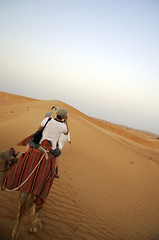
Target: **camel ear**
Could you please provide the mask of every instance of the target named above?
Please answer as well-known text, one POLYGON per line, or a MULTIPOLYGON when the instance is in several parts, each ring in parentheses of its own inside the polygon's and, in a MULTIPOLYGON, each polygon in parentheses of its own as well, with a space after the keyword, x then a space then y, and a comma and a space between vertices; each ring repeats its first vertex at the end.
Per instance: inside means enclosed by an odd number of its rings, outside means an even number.
POLYGON ((8 150, 8 154, 13 155, 11 156, 18 157, 16 156, 20 153, 19 152, 17 153, 15 149, 12 147, 8 150))
POLYGON ((8 154, 13 156, 14 152, 13 148, 11 148, 7 151, 8 153, 8 154))

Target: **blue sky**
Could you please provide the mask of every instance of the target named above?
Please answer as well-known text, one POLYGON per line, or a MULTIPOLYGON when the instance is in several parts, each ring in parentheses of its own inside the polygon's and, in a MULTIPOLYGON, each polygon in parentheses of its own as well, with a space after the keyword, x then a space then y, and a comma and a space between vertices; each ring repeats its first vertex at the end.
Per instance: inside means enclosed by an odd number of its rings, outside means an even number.
POLYGON ((47 0, 43 1, 37 0, 32 1, 30 0, 0 0, 0 50, 1 54, 0 63, 0 69, 1 91, 9 92, 15 94, 46 100, 60 100, 65 102, 76 108, 89 116, 100 118, 110 122, 120 124, 139 129, 153 132, 159 134, 159 35, 159 1, 155 0, 114 0, 110 1, 104 0, 47 0))

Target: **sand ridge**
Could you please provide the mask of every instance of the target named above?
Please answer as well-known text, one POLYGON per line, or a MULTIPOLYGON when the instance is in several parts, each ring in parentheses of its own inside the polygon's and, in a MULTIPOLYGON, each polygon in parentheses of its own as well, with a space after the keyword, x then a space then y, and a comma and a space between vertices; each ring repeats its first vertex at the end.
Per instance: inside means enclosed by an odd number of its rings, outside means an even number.
MULTIPOLYGON (((89 117, 72 107, 63 102, 52 100, 39 101, 32 99, 27 100, 21 97, 5 93, 0 93, 0 99, 4 102, 0 106, 0 130, 1 134, 0 145, 0 151, 5 151, 12 146, 18 151, 22 152, 25 148, 16 146, 17 142, 36 131, 45 114, 54 105, 67 108, 69 117, 68 121, 71 134, 72 149, 68 143, 66 143, 62 152, 60 163, 60 180, 55 179, 54 183, 45 205, 39 214, 43 224, 42 230, 34 235, 29 234, 28 231, 31 221, 30 215, 25 216, 21 227, 19 239, 58 240, 66 239, 71 240, 134 240, 155 240, 159 239, 159 192, 158 184, 159 180, 159 149, 158 141, 153 134, 148 134, 138 131, 110 123, 106 124, 100 120, 89 117)), ((16 219, 18 192, 9 193, 5 192, 0 192, 0 239, 5 240, 10 238, 16 219)))

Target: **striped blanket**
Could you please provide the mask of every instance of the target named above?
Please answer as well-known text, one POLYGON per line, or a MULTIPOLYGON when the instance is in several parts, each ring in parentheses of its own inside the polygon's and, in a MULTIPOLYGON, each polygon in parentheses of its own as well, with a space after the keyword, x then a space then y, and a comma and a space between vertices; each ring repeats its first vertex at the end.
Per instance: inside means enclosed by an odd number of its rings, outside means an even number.
POLYGON ((29 136, 17 143, 18 146, 26 146, 31 138, 33 137, 35 133, 29 136))
POLYGON ((28 193, 32 193, 37 196, 36 197, 37 212, 41 209, 48 195, 53 182, 55 170, 55 158, 52 153, 48 153, 48 158, 46 158, 46 154, 44 157, 44 152, 38 149, 34 148, 31 147, 28 153, 23 154, 19 157, 18 161, 14 166, 11 171, 9 176, 4 182, 4 187, 10 190, 15 188, 19 186, 24 182, 25 182, 18 190, 28 193), (26 180, 31 173, 33 174, 30 177, 26 182, 26 180), (40 163, 36 169, 35 168, 39 162, 41 162, 40 163), (33 173, 31 172, 34 171, 33 173))

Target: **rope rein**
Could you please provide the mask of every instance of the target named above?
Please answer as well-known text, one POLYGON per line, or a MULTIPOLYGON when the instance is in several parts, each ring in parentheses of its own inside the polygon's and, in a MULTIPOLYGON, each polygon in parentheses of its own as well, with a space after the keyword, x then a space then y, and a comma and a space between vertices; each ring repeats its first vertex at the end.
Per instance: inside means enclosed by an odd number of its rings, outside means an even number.
POLYGON ((46 161, 48 159, 48 155, 46 150, 45 149, 41 147, 41 148, 44 152, 44 153, 41 157, 41 158, 38 163, 30 174, 25 181, 20 184, 21 185, 15 188, 10 190, 6 188, 3 189, 8 192, 12 192, 17 190, 24 185, 35 171, 37 167, 38 167, 45 155, 46 155, 46 161))

